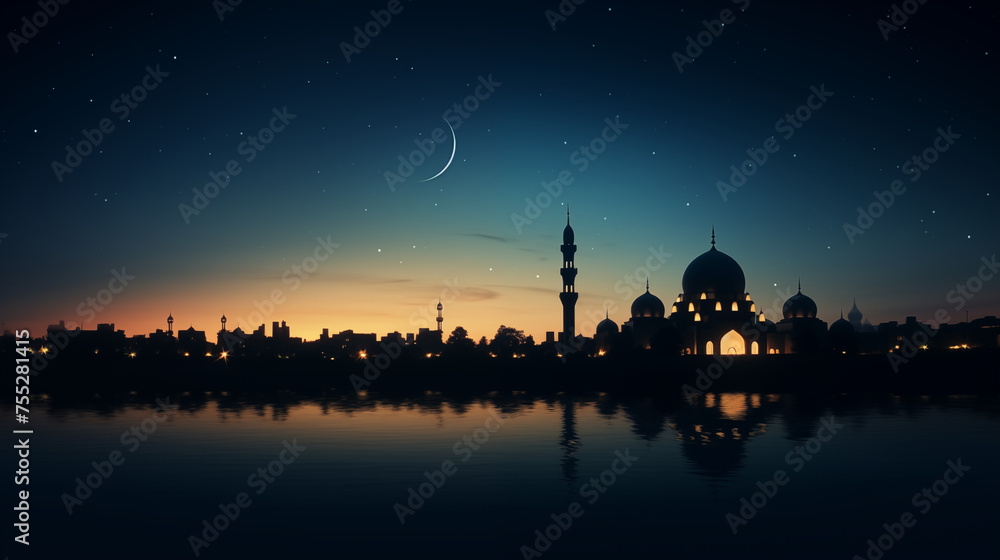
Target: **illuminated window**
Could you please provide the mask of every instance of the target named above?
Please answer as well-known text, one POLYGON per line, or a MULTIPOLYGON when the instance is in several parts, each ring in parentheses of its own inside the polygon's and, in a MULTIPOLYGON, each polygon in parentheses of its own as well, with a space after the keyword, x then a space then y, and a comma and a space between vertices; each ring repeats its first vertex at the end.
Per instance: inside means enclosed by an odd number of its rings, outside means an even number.
POLYGON ((699 313, 695 313, 694 320, 694 321, 699 322, 701 321, 701 318, 699 313))
POLYGON ((759 352, 759 346, 758 342, 754 341, 751 345, 751 354, 756 356, 759 352))
POLYGON ((764 323, 766 320, 765 314, 762 312, 761 312, 758 319, 760 323, 764 323))
POLYGON ((706 293, 703 292, 700 297, 700 299, 705 300, 707 298, 706 293))
POLYGON ((734 311, 734 312, 739 310, 737 302, 734 301, 732 304, 731 310, 734 311))
POLYGON ((688 312, 694 312, 695 309, 693 303, 689 303, 688 310, 688 312))
POLYGON ((721 311, 722 309, 721 302, 717 302, 715 308, 716 311, 721 311))
POLYGON ((751 313, 756 312, 755 308, 755 304, 751 303, 750 310, 751 313))
POLYGON ((746 293, 745 300, 747 301, 751 301, 751 298, 749 293, 746 293))
POLYGON ((706 344, 706 354, 710 355, 714 353, 714 346, 712 341, 708 341, 706 344))
POLYGON ((677 311, 677 306, 675 305, 673 305, 671 311, 672 313, 676 313, 677 311))

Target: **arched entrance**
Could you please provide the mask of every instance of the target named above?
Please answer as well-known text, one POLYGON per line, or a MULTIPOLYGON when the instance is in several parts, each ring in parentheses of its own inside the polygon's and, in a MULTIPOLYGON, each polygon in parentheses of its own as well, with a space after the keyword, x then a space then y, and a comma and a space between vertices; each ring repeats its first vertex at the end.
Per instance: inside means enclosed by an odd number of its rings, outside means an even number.
POLYGON ((746 353, 745 341, 735 330, 731 330, 722 337, 720 344, 720 349, 726 354, 745 355, 746 353))

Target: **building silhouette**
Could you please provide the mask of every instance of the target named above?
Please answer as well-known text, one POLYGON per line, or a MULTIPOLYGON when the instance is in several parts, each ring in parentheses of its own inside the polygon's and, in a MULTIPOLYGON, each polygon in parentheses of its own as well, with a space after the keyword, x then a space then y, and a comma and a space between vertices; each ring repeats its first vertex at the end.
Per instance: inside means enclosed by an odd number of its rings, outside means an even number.
POLYGON ((799 281, 798 292, 786 300, 782 309, 783 317, 768 334, 767 340, 768 352, 773 353, 817 353, 829 350, 829 344, 827 324, 816 317, 817 313, 817 307, 815 301, 801 292, 801 281, 799 281))
POLYGON ((599 323, 596 328, 596 333, 594 339, 596 349, 598 353, 605 353, 611 350, 616 337, 619 333, 619 327, 614 321, 610 319, 608 311, 606 309, 606 318, 599 323))
POLYGON ((831 348, 834 353, 849 354, 856 354, 858 350, 856 331, 854 326, 850 321, 846 320, 841 312, 840 319, 831 324, 829 331, 831 348))
POLYGON ((635 346, 648 348, 651 340, 658 332, 666 328, 668 321, 665 316, 665 307, 661 300, 649 292, 649 281, 647 277, 646 286, 646 292, 635 299, 631 306, 631 318, 623 326, 622 330, 629 333, 635 346))
POLYGON ((189 328, 178 332, 177 339, 182 352, 192 355, 203 355, 209 352, 210 348, 207 342, 205 331, 196 331, 193 326, 189 326, 189 328))

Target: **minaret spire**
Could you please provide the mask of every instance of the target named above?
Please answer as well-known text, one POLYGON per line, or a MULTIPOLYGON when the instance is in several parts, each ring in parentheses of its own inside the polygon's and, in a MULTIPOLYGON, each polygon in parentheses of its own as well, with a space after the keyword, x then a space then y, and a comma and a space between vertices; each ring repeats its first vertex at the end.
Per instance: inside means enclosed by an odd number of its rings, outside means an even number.
POLYGON ((715 235, 714 224, 712 227, 712 239, 711 243, 713 250, 714 248, 716 243, 715 239, 715 235))

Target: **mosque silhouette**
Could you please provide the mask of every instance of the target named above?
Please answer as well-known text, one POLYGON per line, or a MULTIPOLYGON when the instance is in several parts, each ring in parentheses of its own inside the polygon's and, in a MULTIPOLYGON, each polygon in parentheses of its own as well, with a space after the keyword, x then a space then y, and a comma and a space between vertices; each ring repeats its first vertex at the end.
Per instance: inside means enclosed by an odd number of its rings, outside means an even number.
MULTIPOLYGON (((668 316, 664 302, 649 290, 648 278, 645 293, 638 296, 631 305, 631 317, 620 327, 608 317, 598 323, 592 344, 598 353, 609 351, 615 340, 626 339, 633 347, 648 348, 657 337, 668 337, 680 344, 681 353, 691 355, 742 355, 812 353, 831 351, 847 352, 857 349, 856 335, 862 328, 860 312, 855 305, 851 312, 856 325, 842 317, 828 328, 827 323, 817 318, 817 305, 813 299, 802 293, 800 281, 798 292, 787 299, 782 307, 782 319, 776 323, 766 318, 746 290, 746 279, 742 268, 734 258, 716 248, 716 234, 713 226, 710 248, 690 262, 682 277, 682 290, 673 301, 668 316)), ((588 340, 575 334, 575 307, 578 297, 575 288, 575 235, 567 213, 567 224, 563 231, 562 268, 563 288, 559 295, 563 308, 563 330, 558 337, 562 344, 582 347, 588 340)))

